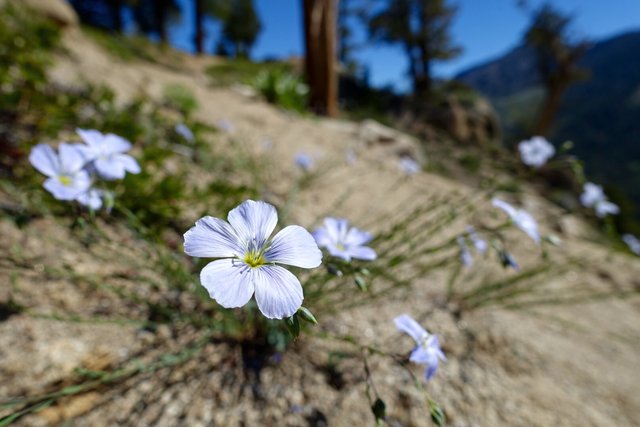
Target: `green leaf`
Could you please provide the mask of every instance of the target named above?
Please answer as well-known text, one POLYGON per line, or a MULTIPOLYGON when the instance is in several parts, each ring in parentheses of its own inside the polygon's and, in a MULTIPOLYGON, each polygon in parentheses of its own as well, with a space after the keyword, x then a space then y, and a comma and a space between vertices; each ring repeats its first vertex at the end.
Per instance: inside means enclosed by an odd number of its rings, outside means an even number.
POLYGON ((300 307, 298 310, 297 314, 299 314, 302 319, 306 321, 315 325, 319 324, 318 323, 317 320, 310 310, 305 307, 300 307))
POLYGON ((365 280, 362 276, 358 275, 357 274, 354 278, 354 281, 355 283, 361 291, 365 292, 368 290, 367 285, 365 280))
POLYGON ((445 425, 446 418, 444 413, 443 411, 436 402, 431 401, 430 404, 431 409, 430 407, 431 418, 434 423, 438 426, 440 427, 445 425))

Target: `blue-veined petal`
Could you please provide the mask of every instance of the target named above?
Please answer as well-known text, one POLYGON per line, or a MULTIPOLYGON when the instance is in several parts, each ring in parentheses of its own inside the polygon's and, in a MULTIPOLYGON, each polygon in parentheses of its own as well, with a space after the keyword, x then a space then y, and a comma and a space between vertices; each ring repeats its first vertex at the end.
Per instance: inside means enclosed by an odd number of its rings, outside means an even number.
POLYGON ((226 308, 234 308, 244 306, 249 300, 254 292, 254 288, 255 276, 257 276, 257 269, 253 269, 242 262, 235 259, 222 259, 211 262, 202 269, 200 276, 201 283, 207 290, 211 298, 215 300, 222 306, 226 308))
POLYGON ((184 242, 185 253, 191 256, 209 258, 220 258, 239 257, 243 255, 244 249, 241 245, 238 237, 230 225, 223 220, 209 216, 207 216, 198 220, 194 226, 184 234, 184 242))
POLYGON ((269 318, 280 319, 291 316, 299 309, 302 304, 303 298, 303 292, 302 287, 298 279, 289 271, 279 266, 273 265, 266 265, 261 267, 252 269, 254 276, 255 294, 258 307, 265 317, 269 318))
POLYGON ((267 262, 273 262, 305 268, 314 268, 320 265, 322 260, 322 253, 319 249, 314 239, 309 232, 302 227, 295 225, 286 227, 276 234, 272 241, 270 246, 264 255, 267 262))
POLYGON ((264 245, 276 226, 277 222, 277 213, 274 207, 267 203, 260 201, 247 200, 229 212, 228 217, 229 222, 238 235, 245 243, 252 242, 255 246, 260 246, 264 245))
POLYGON ((43 174, 50 177, 55 177, 58 173, 60 169, 60 165, 58 157, 53 149, 49 145, 43 144, 38 144, 32 148, 29 157, 30 162, 34 167, 37 170, 43 174))
POLYGON ((416 343, 421 344, 424 339, 428 336, 428 332, 410 316, 406 314, 403 314, 394 318, 395 326, 401 331, 406 333, 412 337, 416 343))
POLYGON ((327 217, 324 221, 326 231, 334 243, 343 243, 347 233, 348 227, 348 222, 346 219, 340 218, 327 217))

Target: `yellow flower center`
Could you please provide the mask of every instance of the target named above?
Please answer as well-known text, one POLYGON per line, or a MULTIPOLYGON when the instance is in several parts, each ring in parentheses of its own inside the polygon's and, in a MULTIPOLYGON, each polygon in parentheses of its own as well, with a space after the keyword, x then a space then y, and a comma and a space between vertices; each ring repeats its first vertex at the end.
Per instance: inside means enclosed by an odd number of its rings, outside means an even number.
POLYGON ((264 259, 263 252, 261 251, 248 251, 245 255, 244 259, 243 261, 248 265, 251 267, 259 267, 265 264, 266 260, 264 259))
POLYGON ((62 176, 59 176, 59 182, 65 186, 67 186, 71 185, 72 181, 72 179, 68 176, 64 175, 60 175, 62 176))

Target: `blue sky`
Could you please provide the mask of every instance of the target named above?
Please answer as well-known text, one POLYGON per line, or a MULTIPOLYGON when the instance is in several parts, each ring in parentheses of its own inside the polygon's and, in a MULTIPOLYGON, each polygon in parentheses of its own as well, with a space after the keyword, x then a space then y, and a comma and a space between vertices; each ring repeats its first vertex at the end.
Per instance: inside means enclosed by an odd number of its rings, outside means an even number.
MULTIPOLYGON (((517 0, 451 0, 460 7, 453 23, 452 37, 464 50, 463 54, 454 60, 434 65, 434 71, 437 76, 451 77, 461 70, 496 57, 507 51, 518 43, 528 23, 528 15, 517 6, 517 0)), ((578 35, 594 39, 605 38, 629 30, 640 30, 640 0, 557 0, 550 3, 575 17, 574 29, 578 35)), ((303 54, 303 40, 301 18, 301 0, 254 0, 264 27, 251 55, 255 58, 298 56, 303 54)), ((398 89, 405 89, 408 84, 405 74, 406 61, 399 48, 384 46, 367 46, 364 32, 359 33, 365 46, 357 54, 357 58, 370 68, 371 82, 376 86, 392 85, 398 89)), ((186 50, 192 50, 192 0, 178 0, 184 11, 182 21, 173 25, 170 34, 172 42, 176 47, 186 50)), ((207 49, 212 49, 215 35, 218 31, 214 22, 210 21, 207 25, 208 30, 207 49)), ((530 6, 540 5, 541 0, 528 0, 530 6)))

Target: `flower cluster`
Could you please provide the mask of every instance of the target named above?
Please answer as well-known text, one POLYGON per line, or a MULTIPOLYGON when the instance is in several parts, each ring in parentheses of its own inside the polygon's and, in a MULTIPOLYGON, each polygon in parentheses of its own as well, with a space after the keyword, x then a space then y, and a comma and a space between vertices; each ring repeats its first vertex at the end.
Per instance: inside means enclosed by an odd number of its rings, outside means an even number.
POLYGON ((619 207, 615 204, 609 201, 604 193, 602 187, 590 182, 586 182, 583 187, 583 192, 580 197, 582 205, 588 208, 593 208, 599 218, 603 218, 608 215, 613 214, 619 214, 619 207))
POLYGON ((523 163, 534 168, 541 168, 549 159, 555 155, 555 147, 543 137, 539 136, 535 136, 530 139, 523 141, 518 144, 518 148, 520 153, 521 159, 523 163))
POLYGON ((424 377, 428 381, 434 376, 438 369, 439 361, 446 361, 446 358, 440 347, 439 339, 436 335, 432 335, 419 324, 410 316, 406 314, 402 314, 394 319, 394 323, 399 330, 407 334, 413 338, 416 344, 410 355, 409 360, 415 363, 425 365, 424 377))
POLYGON ((104 200, 111 200, 111 193, 94 186, 98 177, 104 180, 109 181, 123 178, 127 172, 136 174, 140 172, 140 167, 134 158, 124 153, 130 150, 131 144, 123 138, 113 134, 103 134, 96 130, 86 130, 78 129, 77 132, 85 144, 78 144, 60 143, 57 153, 51 146, 44 144, 38 144, 31 151, 29 159, 34 168, 48 177, 42 186, 58 200, 76 201, 92 210, 101 209, 104 200))

